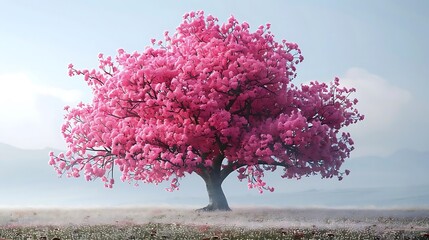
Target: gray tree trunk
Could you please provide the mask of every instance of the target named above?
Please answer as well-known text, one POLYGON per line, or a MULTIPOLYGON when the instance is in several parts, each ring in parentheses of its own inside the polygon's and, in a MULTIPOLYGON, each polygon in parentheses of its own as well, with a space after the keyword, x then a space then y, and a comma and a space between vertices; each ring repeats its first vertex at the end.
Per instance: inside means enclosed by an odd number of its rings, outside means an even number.
POLYGON ((228 203, 221 186, 223 181, 222 180, 220 176, 220 174, 215 174, 211 173, 204 177, 203 178, 206 184, 206 188, 208 193, 209 200, 209 204, 205 207, 201 209, 198 210, 202 211, 228 211, 232 210, 229 207, 228 203))

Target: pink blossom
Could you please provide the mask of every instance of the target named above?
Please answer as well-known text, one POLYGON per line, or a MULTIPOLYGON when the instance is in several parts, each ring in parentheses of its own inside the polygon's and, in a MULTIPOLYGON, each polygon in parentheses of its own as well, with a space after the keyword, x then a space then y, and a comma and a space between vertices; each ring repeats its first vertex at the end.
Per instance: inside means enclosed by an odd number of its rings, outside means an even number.
POLYGON ((68 147, 67 153, 51 154, 49 162, 59 174, 78 177, 82 171, 87 180, 100 179, 109 189, 114 183, 112 168, 120 169, 122 181, 156 183, 171 181, 169 191, 178 190, 180 179, 187 174, 196 173, 207 181, 217 179, 216 185, 232 172, 237 171, 239 180, 247 180, 249 188, 254 188, 261 192, 275 190, 264 182, 265 171, 284 170, 283 178, 299 178, 311 174, 319 174, 324 178, 343 177, 340 171, 341 165, 355 147, 350 134, 343 132, 344 128, 365 118, 356 109, 357 100, 348 98, 356 89, 342 87, 340 78, 335 78, 331 84, 321 83, 316 81, 298 86, 294 82, 297 66, 304 58, 298 45, 284 40, 279 43, 268 29, 271 25, 261 26, 253 32, 247 22, 239 23, 236 18, 230 17, 226 23, 218 24, 218 20, 212 16, 205 17, 202 10, 185 14, 182 22, 171 36, 165 31, 164 42, 151 39, 152 45, 139 52, 128 53, 120 48, 115 58, 98 54, 98 69, 74 70, 72 63, 68 67, 70 76, 81 75, 92 91, 93 99, 88 103, 80 103, 74 107, 65 106, 66 113, 61 131, 68 147))

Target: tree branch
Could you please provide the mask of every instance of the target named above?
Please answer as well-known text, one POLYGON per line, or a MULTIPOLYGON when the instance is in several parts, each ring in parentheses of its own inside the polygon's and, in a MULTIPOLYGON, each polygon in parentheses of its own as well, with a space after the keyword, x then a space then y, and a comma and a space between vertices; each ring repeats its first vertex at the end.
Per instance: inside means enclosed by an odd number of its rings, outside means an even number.
MULTIPOLYGON (((249 164, 243 163, 231 163, 233 164, 229 164, 221 170, 221 181, 222 181, 230 174, 234 171, 240 168, 245 166, 249 166, 249 164)), ((278 162, 274 161, 270 163, 268 163, 264 161, 259 160, 256 164, 250 164, 253 165, 262 165, 279 166, 287 168, 290 166, 283 162, 278 162)))

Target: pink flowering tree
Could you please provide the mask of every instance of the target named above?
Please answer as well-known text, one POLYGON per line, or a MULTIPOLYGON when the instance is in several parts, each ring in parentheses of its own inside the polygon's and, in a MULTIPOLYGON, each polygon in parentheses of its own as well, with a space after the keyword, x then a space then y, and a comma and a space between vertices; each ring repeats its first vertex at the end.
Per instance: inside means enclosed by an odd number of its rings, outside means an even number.
POLYGON ((221 26, 213 15, 205 17, 203 12, 192 12, 185 15, 183 21, 172 36, 166 31, 164 41, 152 40, 152 45, 141 52, 128 53, 120 49, 115 59, 99 54, 99 69, 89 70, 78 70, 69 64, 69 76, 82 75, 93 93, 93 101, 87 104, 81 103, 73 108, 66 106, 65 124, 61 127, 69 151, 57 155, 50 152, 50 163, 58 173, 73 177, 84 176, 88 181, 100 178, 108 188, 114 184, 114 168, 120 169, 122 181, 133 181, 157 184, 168 180, 171 184, 170 190, 178 189, 180 179, 194 172, 205 181, 210 203, 202 210, 230 210, 221 186, 223 181, 233 172, 237 172, 238 179, 247 181, 249 188, 274 191, 264 180, 264 172, 280 170, 283 178, 289 179, 318 174, 323 178, 337 177, 341 180, 349 171, 340 171, 340 167, 353 149, 353 142, 349 133, 340 130, 364 118, 355 108, 357 101, 348 97, 356 89, 341 87, 338 78, 329 84, 314 82, 298 86, 291 82, 296 76, 296 65, 304 59, 297 44, 284 41, 276 42, 268 24, 251 31, 247 22, 239 23, 233 16, 221 26))

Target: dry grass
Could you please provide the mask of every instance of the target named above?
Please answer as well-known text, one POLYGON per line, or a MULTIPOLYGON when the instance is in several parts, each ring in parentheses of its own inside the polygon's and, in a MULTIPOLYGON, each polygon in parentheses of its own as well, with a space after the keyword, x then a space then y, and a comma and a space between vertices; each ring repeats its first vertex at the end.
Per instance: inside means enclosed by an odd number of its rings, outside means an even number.
POLYGON ((429 239, 429 210, 345 210, 323 209, 262 209, 242 208, 229 212, 198 213, 190 209, 152 208, 113 208, 111 209, 70 209, 66 210, 44 209, 4 209, 0 211, 0 239, 51 240, 56 238, 61 240, 68 239, 196 239, 344 239, 429 239))

